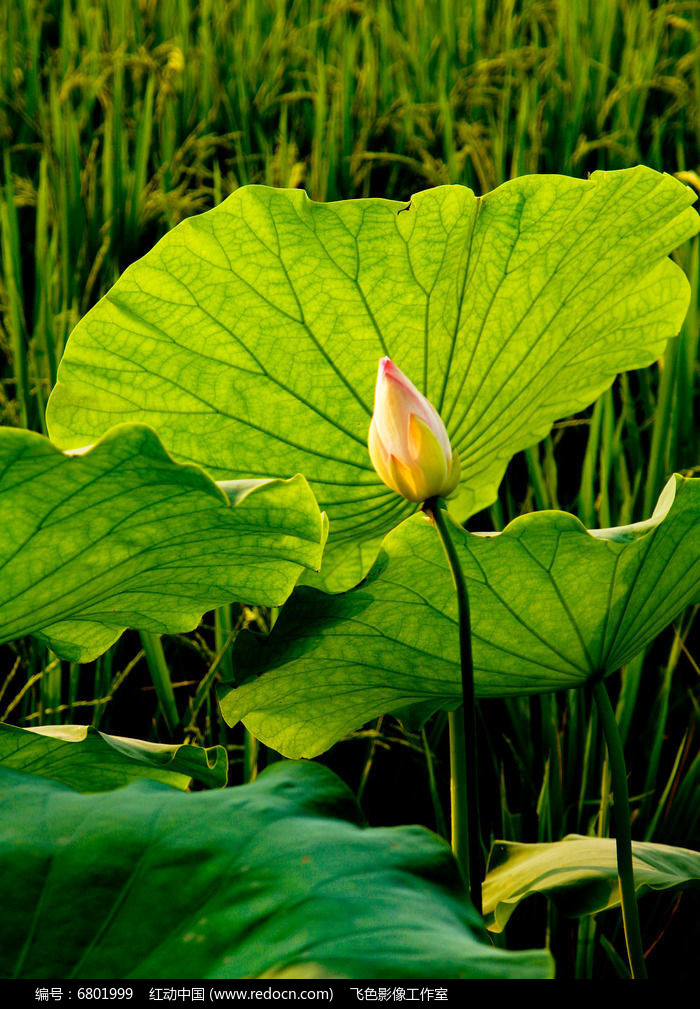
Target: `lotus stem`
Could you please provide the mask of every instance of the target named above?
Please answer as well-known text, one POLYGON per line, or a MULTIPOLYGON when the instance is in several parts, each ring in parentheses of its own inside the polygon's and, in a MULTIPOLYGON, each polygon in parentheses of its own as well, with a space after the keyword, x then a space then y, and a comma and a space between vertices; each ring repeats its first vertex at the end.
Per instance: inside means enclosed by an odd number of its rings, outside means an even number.
POLYGON ((648 979, 644 957, 640 922, 634 883, 629 795, 623 747, 614 712, 604 682, 598 679, 593 684, 593 694, 597 707, 608 751, 613 795, 613 820, 615 828, 618 875, 621 898, 623 925, 632 979, 648 979))
POLYGON ((465 770, 466 766, 466 736, 464 722, 464 709, 461 704, 456 710, 448 713, 450 765, 450 802, 451 824, 451 847, 461 869, 465 884, 471 896, 472 886, 467 790, 465 770))
POLYGON ((475 698, 468 591, 462 570, 449 527, 450 521, 445 512, 445 502, 440 498, 430 498, 423 506, 426 513, 432 517, 446 555, 457 594, 459 625, 460 657, 463 704, 455 711, 449 714, 451 782, 452 848, 462 869, 472 902, 478 913, 482 915, 482 891, 483 863, 479 833, 475 698))

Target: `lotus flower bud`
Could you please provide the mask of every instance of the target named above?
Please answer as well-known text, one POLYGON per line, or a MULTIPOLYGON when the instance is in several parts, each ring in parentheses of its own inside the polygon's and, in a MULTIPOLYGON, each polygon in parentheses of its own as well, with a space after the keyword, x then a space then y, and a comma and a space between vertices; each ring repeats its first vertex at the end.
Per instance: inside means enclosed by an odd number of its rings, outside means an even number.
POLYGON ((385 484, 409 501, 421 502, 436 496, 446 497, 455 489, 459 481, 460 467, 457 452, 452 450, 444 424, 436 410, 392 361, 387 357, 380 359, 375 395, 374 411, 370 427, 368 441, 370 457, 375 469, 385 484))

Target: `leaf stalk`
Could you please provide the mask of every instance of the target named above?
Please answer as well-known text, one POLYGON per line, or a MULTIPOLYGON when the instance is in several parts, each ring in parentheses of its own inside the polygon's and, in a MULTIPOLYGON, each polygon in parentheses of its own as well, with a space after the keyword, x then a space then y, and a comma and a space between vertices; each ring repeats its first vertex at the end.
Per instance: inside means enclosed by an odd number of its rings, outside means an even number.
POLYGON ((629 795, 623 747, 614 712, 604 682, 598 679, 593 684, 593 694, 598 711, 608 752, 613 795, 613 819, 615 828, 618 875, 620 889, 623 924, 632 979, 648 979, 644 957, 640 922, 634 883, 629 795))
POLYGON ((455 711, 449 714, 451 784, 452 847, 462 869, 472 902, 478 913, 482 915, 482 894, 483 862, 479 832, 478 799, 478 766, 477 762, 475 697, 469 603, 467 586, 451 533, 444 500, 436 497, 427 500, 423 506, 424 512, 432 518, 445 553, 457 594, 459 626, 460 658, 463 704, 455 711))

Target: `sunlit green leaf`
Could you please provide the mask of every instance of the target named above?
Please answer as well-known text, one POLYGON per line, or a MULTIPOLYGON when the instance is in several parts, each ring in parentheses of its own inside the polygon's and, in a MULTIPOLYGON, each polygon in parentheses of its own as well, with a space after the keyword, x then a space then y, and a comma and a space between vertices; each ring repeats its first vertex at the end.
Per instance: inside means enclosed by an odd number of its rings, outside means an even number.
POLYGON ((0 976, 34 978, 199 978, 295 977, 402 978, 546 978, 552 975, 552 961, 545 951, 508 952, 494 948, 464 892, 457 866, 446 844, 422 828, 368 829, 348 787, 321 765, 278 763, 251 785, 205 793, 187 794, 145 780, 99 795, 81 795, 53 781, 0 769, 0 787, 13 797, 0 812, 0 865, 3 881, 3 913, 0 917, 0 976))
POLYGON ((526 176, 509 182, 481 198, 462 186, 445 186, 417 194, 407 204, 381 198, 316 204, 302 192, 255 186, 240 188, 217 209, 182 223, 126 273, 71 334, 46 415, 51 436, 65 449, 89 444, 118 421, 148 422, 177 460, 198 463, 217 479, 306 475, 332 526, 323 572, 327 588, 350 588, 369 569, 384 535, 415 509, 381 484, 370 464, 366 445, 379 357, 388 355, 438 408, 462 463, 462 482, 450 507, 460 521, 492 502, 510 457, 545 436, 553 421, 589 405, 622 370, 650 365, 680 327, 688 304, 689 284, 667 254, 700 229, 692 192, 673 178, 641 167, 617 172, 596 172, 587 181, 558 176, 526 176))
POLYGON ((183 744, 161 744, 102 733, 91 726, 75 725, 57 725, 25 729, 0 722, 0 766, 39 775, 59 781, 81 792, 97 792, 121 787, 136 779, 144 777, 185 789, 193 778, 211 787, 223 787, 227 780, 228 761, 225 747, 215 746, 206 748, 183 744))
MULTIPOLYGON (((498 535, 472 535, 453 525, 453 531, 470 598, 476 694, 484 698, 536 693, 581 686, 595 675, 611 673, 630 660, 689 604, 700 600, 700 481, 675 477, 668 482, 652 519, 632 526, 589 533, 574 516, 561 512, 538 512, 520 516, 498 535)), ((370 575, 354 590, 334 596, 307 587, 296 590, 267 639, 244 633, 235 643, 234 662, 238 687, 226 683, 220 697, 223 714, 231 724, 240 720, 261 740, 288 756, 314 756, 377 715, 415 709, 424 716, 439 708, 454 709, 461 701, 456 594, 437 533, 428 517, 417 514, 388 535, 370 575)))
MULTIPOLYGON (((489 929, 494 932, 502 931, 513 912, 521 901, 538 892, 552 898, 565 913, 572 916, 591 914, 620 905, 615 839, 569 835, 559 842, 532 844, 498 841, 492 847, 483 893, 484 916, 489 929)), ((666 889, 700 882, 700 852, 673 846, 643 842, 632 842, 635 887, 637 891, 666 889)))
POLYGON ((114 429, 86 454, 69 458, 39 434, 13 429, 0 429, 0 642, 32 633, 44 639, 62 658, 85 662, 108 648, 128 626, 162 633, 192 630, 206 611, 233 600, 277 606, 287 598, 303 569, 319 567, 326 525, 305 479, 299 476, 286 481, 243 481, 226 487, 229 496, 196 466, 174 464, 151 429, 129 425, 114 429))

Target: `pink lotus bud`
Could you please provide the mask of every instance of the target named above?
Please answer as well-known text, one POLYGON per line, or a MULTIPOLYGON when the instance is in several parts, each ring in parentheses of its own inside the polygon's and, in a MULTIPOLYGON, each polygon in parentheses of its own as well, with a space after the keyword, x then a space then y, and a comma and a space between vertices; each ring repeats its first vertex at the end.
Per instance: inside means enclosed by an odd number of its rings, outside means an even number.
POLYGON ((421 502, 436 496, 446 497, 455 489, 459 481, 460 467, 457 452, 452 450, 444 424, 436 410, 392 361, 387 357, 380 359, 375 395, 374 411, 369 432, 368 443, 371 460, 375 469, 385 484, 409 501, 421 502))

